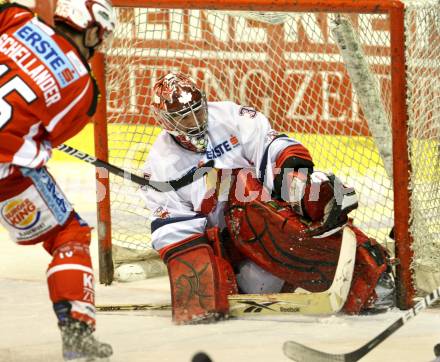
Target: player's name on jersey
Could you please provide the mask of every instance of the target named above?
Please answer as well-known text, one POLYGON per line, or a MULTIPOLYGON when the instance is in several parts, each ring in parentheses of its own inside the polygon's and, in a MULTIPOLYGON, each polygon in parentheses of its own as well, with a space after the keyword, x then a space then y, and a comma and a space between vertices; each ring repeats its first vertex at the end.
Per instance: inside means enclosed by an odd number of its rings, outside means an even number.
POLYGON ((12 37, 7 34, 2 34, 0 37, 0 52, 7 56, 16 63, 19 68, 32 79, 42 92, 45 100, 46 106, 50 106, 58 102, 61 98, 60 89, 55 79, 45 65, 41 64, 38 58, 32 54, 32 52, 12 37))

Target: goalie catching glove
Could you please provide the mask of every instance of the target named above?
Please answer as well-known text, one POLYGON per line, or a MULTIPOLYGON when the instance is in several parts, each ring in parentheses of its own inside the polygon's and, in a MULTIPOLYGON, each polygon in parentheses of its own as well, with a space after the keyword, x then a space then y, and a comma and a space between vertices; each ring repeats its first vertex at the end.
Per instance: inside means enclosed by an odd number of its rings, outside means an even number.
POLYGON ((357 208, 358 206, 357 196, 353 188, 345 186, 340 179, 333 174, 316 171, 310 174, 302 172, 294 172, 290 174, 291 178, 288 195, 289 195, 289 203, 294 211, 308 221, 312 222, 312 227, 306 232, 311 236, 318 236, 329 235, 338 230, 348 222, 348 213, 357 208))

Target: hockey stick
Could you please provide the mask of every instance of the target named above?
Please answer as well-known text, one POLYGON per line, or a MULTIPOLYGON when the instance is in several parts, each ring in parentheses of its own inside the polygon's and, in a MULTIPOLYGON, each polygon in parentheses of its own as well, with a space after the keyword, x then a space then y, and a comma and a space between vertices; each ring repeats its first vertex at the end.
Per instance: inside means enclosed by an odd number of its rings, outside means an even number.
POLYGON ((95 307, 97 311, 105 312, 128 311, 137 311, 160 310, 171 310, 171 304, 163 304, 124 304, 102 305, 96 305, 95 307))
POLYGON ((164 182, 149 180, 131 173, 88 154, 65 144, 60 144, 57 149, 86 162, 96 166, 104 168, 110 172, 123 178, 131 181, 139 185, 149 187, 160 192, 164 192, 175 191, 201 178, 213 168, 214 164, 213 160, 208 161, 207 163, 198 168, 193 169, 179 179, 164 182))
POLYGON ((230 311, 230 315, 235 316, 241 316, 255 314, 277 314, 281 313, 310 314, 331 314, 339 312, 342 308, 346 301, 351 284, 355 262, 356 246, 356 238, 353 231, 349 227, 345 227, 343 231, 342 241, 338 263, 332 284, 328 290, 316 293, 306 292, 267 294, 251 294, 233 295, 229 296, 230 311))
MULTIPOLYGON (((229 311, 230 316, 240 317, 250 315, 279 314, 328 314, 337 313, 343 306, 346 300, 351 284, 355 260, 356 246, 356 239, 354 233, 349 227, 345 227, 343 233, 341 249, 335 274, 332 284, 328 290, 316 293, 305 292, 289 293, 263 294, 251 294, 231 295, 228 297, 230 306, 229 311)), ((170 309, 171 305, 161 304, 163 305, 141 304, 134 305, 124 304, 116 305, 96 305, 97 311, 125 311, 148 310, 163 310, 170 309)))
POLYGON ((317 362, 339 361, 354 362, 359 360, 401 327, 409 320, 416 316, 420 312, 432 304, 440 298, 440 287, 438 287, 397 320, 394 322, 382 332, 371 340, 359 348, 351 352, 340 354, 336 354, 328 353, 314 349, 293 341, 285 341, 283 348, 284 354, 289 358, 295 361, 300 362, 312 361, 317 362))

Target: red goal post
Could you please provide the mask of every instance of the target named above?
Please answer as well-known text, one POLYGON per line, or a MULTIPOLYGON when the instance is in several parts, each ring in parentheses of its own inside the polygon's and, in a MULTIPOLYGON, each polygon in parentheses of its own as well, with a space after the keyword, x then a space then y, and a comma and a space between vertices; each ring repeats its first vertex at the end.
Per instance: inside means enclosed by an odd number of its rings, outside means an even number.
MULTIPOLYGON (((304 144, 317 154, 318 163, 322 156, 313 150, 324 149, 329 145, 340 149, 332 158, 341 158, 343 166, 335 166, 336 170, 351 167, 357 162, 363 162, 362 174, 366 180, 361 181, 361 202, 369 203, 368 197, 378 188, 389 188, 385 192, 387 200, 372 211, 365 207, 365 215, 356 214, 355 223, 359 216, 361 225, 376 217, 382 222, 378 214, 391 204, 395 241, 395 255, 400 263, 396 266, 398 306, 407 309, 413 304, 413 241, 410 222, 414 220, 410 210, 418 205, 411 204, 412 176, 409 148, 408 86, 407 41, 405 31, 408 26, 405 16, 406 7, 399 1, 316 1, 226 0, 158 1, 112 0, 118 11, 120 33, 115 36, 112 47, 106 54, 95 57, 94 68, 100 84, 106 85, 107 105, 101 104, 95 120, 96 156, 105 160, 134 168, 129 171, 138 172, 147 151, 132 151, 130 161, 117 143, 109 137, 107 128, 111 126, 120 134, 140 125, 153 125, 138 134, 124 135, 121 142, 129 149, 135 143, 152 143, 158 130, 149 113, 147 102, 141 104, 140 98, 148 99, 154 76, 142 78, 140 69, 155 76, 167 69, 183 68, 197 77, 206 86, 209 72, 211 87, 207 97, 211 100, 219 100, 221 94, 213 85, 220 84, 222 89, 234 87, 228 94, 238 103, 243 99, 256 102, 278 129, 282 129, 304 138, 304 144), (379 143, 365 116, 368 112, 356 98, 357 90, 338 57, 334 37, 326 30, 329 15, 342 14, 353 22, 365 47, 375 81, 379 83, 380 98, 391 125, 389 148, 392 152, 392 168, 379 171, 380 177, 373 177, 367 172, 375 157, 364 161, 363 145, 370 142, 379 143), (252 71, 260 67, 272 76, 273 82, 265 88, 252 71), (220 24, 216 30, 208 18, 216 14, 214 10, 222 11, 219 15, 228 24, 220 24), (375 44, 368 44, 369 32, 386 34, 375 44), (263 53, 262 58, 246 64, 245 54, 263 53), (236 84, 246 77, 251 95, 246 95, 246 90, 236 84), (302 122, 295 114, 289 118, 295 105, 308 122, 302 122), (230 60, 222 58, 225 54, 236 57, 239 65, 235 69, 230 60), (231 81, 225 80, 219 69, 228 70, 231 81), (312 138, 327 143, 314 145, 306 142, 312 138), (377 16, 368 20, 369 24, 362 26, 363 16, 377 16), (241 33, 234 28, 238 23, 245 25, 241 33), (383 183, 368 185, 370 177, 383 183), (389 186, 383 174, 393 175, 389 186), (313 37, 325 39, 323 43, 313 43, 313 37), (384 63, 373 63, 377 57, 385 59, 384 63), (266 40, 265 45, 257 38, 263 34, 266 40), (287 24, 296 30, 287 34, 287 24), (364 142, 350 147, 347 142, 364 142), (170 24, 176 19, 181 19, 181 24, 170 24), (154 49, 158 53, 148 54, 148 48, 154 49), (284 87, 286 83, 293 88, 287 92, 284 87), (253 32, 249 39, 239 38, 253 32), (168 48, 175 51, 164 56, 168 48), (222 35, 213 33, 221 28, 222 35), (142 138, 151 131, 148 140, 142 138), (251 38, 259 44, 251 44, 251 38), (314 78, 317 73, 321 78, 314 78)), ((98 185, 108 190, 98 203, 98 228, 100 247, 100 282, 107 284, 113 281, 112 234, 119 231, 111 226, 119 207, 129 209, 132 201, 118 202, 127 193, 118 187, 110 193, 112 180, 106 173, 99 173, 98 185)), ((374 152, 383 158, 376 163, 388 163, 379 146, 374 152)), ((131 236, 125 235, 120 238, 124 244, 131 236)), ((329 161, 324 161, 324 167, 333 168, 329 161)), ((433 142, 437 144, 439 135, 435 133, 433 142)), ((434 76, 438 78, 438 69, 433 69, 434 76)), ((136 248, 143 243, 141 235, 136 248)), ((380 238, 372 232, 370 236, 380 238)))

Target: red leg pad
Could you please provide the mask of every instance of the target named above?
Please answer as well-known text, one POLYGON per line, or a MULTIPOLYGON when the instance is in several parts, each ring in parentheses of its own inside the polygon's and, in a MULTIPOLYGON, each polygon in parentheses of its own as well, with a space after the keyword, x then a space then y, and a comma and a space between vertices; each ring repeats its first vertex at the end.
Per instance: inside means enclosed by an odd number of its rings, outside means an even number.
POLYGON ((231 266, 226 260, 215 255, 211 247, 203 236, 199 236, 190 240, 186 240, 161 250, 161 254, 167 264, 171 288, 173 321, 178 324, 204 322, 218 319, 227 315, 229 308, 227 295, 237 293, 235 276, 231 266))
POLYGON ((54 238, 44 243, 45 248, 52 254, 53 258, 47 270, 47 278, 50 297, 53 303, 64 301, 68 301, 72 304, 71 317, 88 323, 94 326, 95 320, 94 293, 94 278, 91 259, 89 251, 90 237, 90 228, 87 226, 82 226, 74 219, 54 238))
POLYGON ((358 314, 360 311, 369 307, 376 301, 377 297, 375 290, 378 281, 381 274, 387 270, 386 257, 387 259, 387 253, 385 249, 373 239, 369 238, 356 227, 350 226, 355 233, 357 241, 356 262, 353 274, 353 278, 351 288, 345 304, 342 310, 349 314, 358 314))

